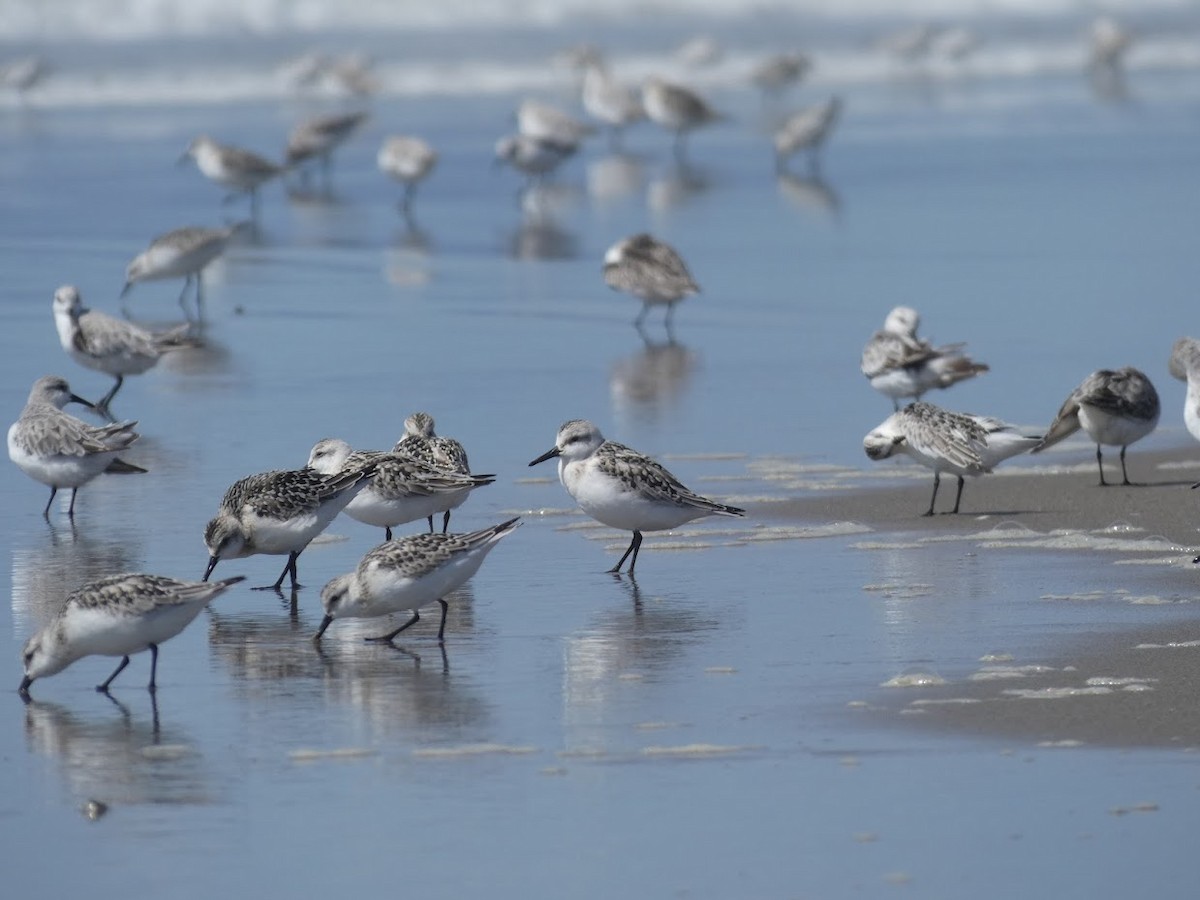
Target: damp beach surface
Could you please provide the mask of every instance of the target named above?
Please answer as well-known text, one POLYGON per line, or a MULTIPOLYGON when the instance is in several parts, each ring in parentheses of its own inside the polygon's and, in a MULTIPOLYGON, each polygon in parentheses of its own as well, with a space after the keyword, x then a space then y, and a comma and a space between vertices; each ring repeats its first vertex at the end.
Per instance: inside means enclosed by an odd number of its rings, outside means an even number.
MULTIPOLYGON (((570 104, 565 73, 510 88, 382 95, 365 130, 336 155, 332 195, 288 197, 277 183, 263 191, 261 221, 206 272, 205 347, 177 352, 126 384, 112 405, 144 434, 129 456, 149 474, 101 478, 81 490, 73 527, 59 502, 44 522, 45 490, 8 465, 0 479, 2 575, 11 602, 0 615, 0 673, 14 688, 0 719, 0 836, 10 851, 4 882, 13 895, 168 893, 180 897, 378 889, 451 896, 759 896, 1087 897, 1169 891, 1190 875, 1200 726, 1193 674, 1200 652, 1197 515, 1200 450, 1181 425, 1184 387, 1165 370, 1173 339, 1194 332, 1197 98, 1193 68, 1133 67, 1123 97, 1101 96, 1079 71, 815 80, 793 96, 796 106, 841 89, 848 105, 817 176, 776 177, 757 94, 709 75, 710 96, 732 119, 692 137, 685 166, 672 159, 667 135, 639 125, 617 156, 596 138, 547 185, 518 198, 514 173, 490 169, 490 149, 525 92, 570 104), (525 522, 451 601, 444 648, 437 645, 435 607, 392 648, 361 642, 400 623, 337 621, 315 647, 321 585, 354 565, 383 533, 342 517, 300 557, 296 600, 246 588, 274 581, 283 557, 222 561, 215 574, 248 576, 161 651, 157 702, 144 690, 150 660, 136 656, 107 697, 94 693, 113 661, 91 658, 34 685, 28 707, 17 698, 20 646, 80 581, 126 570, 199 578, 207 561, 201 532, 228 484, 252 472, 301 466, 319 438, 389 448, 418 408, 467 447, 474 470, 499 475, 453 514, 461 531, 523 515, 525 522), (1094 449, 1081 437, 967 483, 961 515, 923 518, 932 475, 903 461, 869 462, 860 441, 892 408, 857 372, 860 347, 897 303, 915 306, 932 341, 963 341, 992 371, 926 400, 1043 430, 1071 389, 1094 368, 1137 365, 1156 383, 1164 406, 1159 430, 1127 452, 1134 488, 1097 488, 1094 449), (749 510, 745 520, 709 519, 645 538, 636 581, 605 574, 630 539, 574 511, 550 463, 530 469, 563 420, 578 417, 663 462, 693 490, 749 510), (703 290, 678 308, 673 338, 652 310, 643 335, 630 326, 639 303, 603 287, 599 260, 614 240, 645 229, 675 245, 703 290), (418 132, 443 154, 406 222, 373 158, 384 135, 418 132)), ((49 305, 58 284, 76 283, 87 305, 116 314, 125 265, 156 234, 187 224, 217 225, 242 215, 194 171, 170 165, 201 131, 271 154, 310 102, 260 96, 116 101, 103 80, 77 105, 57 95, 0 114, 5 216, 0 219, 0 398, 14 420, 34 379, 55 372, 92 398, 112 381, 71 364, 56 342, 49 305)), ((134 318, 157 327, 179 322, 178 283, 140 283, 125 299, 134 318)), ((523 37, 540 60, 575 33, 523 37)), ((172 43, 158 42, 148 74, 169 78, 172 43)), ((677 32, 662 28, 634 48, 669 47, 677 32)), ((181 66, 208 58, 201 42, 182 46, 181 66)), ((116 49, 88 47, 84 62, 117 58, 116 49)), ((733 34, 764 38, 744 21, 733 34)))

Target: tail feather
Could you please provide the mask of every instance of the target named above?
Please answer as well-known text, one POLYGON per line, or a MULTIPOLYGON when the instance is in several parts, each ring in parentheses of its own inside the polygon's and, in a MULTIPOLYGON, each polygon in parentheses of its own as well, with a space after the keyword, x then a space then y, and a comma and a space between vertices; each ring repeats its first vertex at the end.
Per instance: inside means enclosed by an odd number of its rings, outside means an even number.
POLYGON ((147 473, 148 470, 133 464, 127 462, 119 458, 114 458, 104 470, 106 473, 117 474, 124 474, 147 473))
POLYGON ((940 357, 931 361, 930 366, 937 375, 939 380, 939 386, 945 388, 982 373, 989 371, 990 367, 986 364, 976 362, 967 356, 959 354, 954 354, 940 357))

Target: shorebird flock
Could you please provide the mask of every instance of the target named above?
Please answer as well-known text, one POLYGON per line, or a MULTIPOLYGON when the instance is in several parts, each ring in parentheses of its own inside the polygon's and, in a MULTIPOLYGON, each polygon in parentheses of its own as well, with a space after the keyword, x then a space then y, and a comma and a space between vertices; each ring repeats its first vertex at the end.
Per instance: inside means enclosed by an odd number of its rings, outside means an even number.
MULTIPOLYGON (((952 412, 919 399, 930 390, 943 389, 990 370, 965 354, 963 342, 937 347, 916 335, 920 320, 916 311, 903 305, 890 311, 883 329, 874 333, 863 348, 860 369, 875 389, 892 399, 896 411, 864 438, 864 451, 871 460, 882 460, 898 454, 908 456, 934 472, 933 493, 925 516, 933 516, 941 473, 949 473, 957 477, 957 492, 952 513, 959 513, 965 477, 990 473, 998 463, 1023 452, 1038 453, 1082 429, 1096 445, 1100 487, 1109 485, 1104 472, 1102 446, 1120 447, 1121 485, 1132 486, 1126 467, 1126 448, 1151 433, 1160 419, 1160 401, 1156 390, 1146 374, 1132 367, 1096 370, 1069 394, 1044 434, 1030 435, 996 418, 952 412), (915 401, 900 409, 899 399, 912 397, 915 401)), ((1200 441, 1200 408, 1192 385, 1200 376, 1200 342, 1182 337, 1173 347, 1169 363, 1170 374, 1189 383, 1184 416, 1190 432, 1200 441)))
MULTIPOLYGON (((498 475, 473 473, 461 443, 437 434, 431 414, 414 412, 391 450, 357 450, 336 437, 319 441, 300 468, 257 473, 234 479, 202 533, 209 557, 200 582, 140 573, 114 573, 76 588, 56 616, 25 643, 20 693, 28 700, 31 685, 90 655, 121 657, 118 667, 96 689, 105 693, 136 652, 151 651, 150 691, 157 689, 158 646, 181 632, 213 599, 244 579, 244 575, 209 581, 218 564, 257 555, 284 556, 286 565, 267 590, 299 589, 298 557, 341 514, 384 530, 384 541, 364 554, 354 570, 330 579, 319 593, 324 616, 313 640, 320 641, 335 620, 409 614, 403 624, 368 640, 389 643, 420 620, 420 609, 440 605, 439 643, 445 639, 447 597, 474 575, 490 552, 521 525, 519 517, 466 533, 450 533, 451 514, 498 475), (396 536, 396 529, 424 522, 415 533, 396 536)), ((224 203, 249 197, 250 222, 222 227, 183 226, 156 237, 126 265, 123 302, 140 282, 182 279, 183 326, 156 333, 85 306, 77 288, 64 284, 53 295, 52 310, 62 349, 76 364, 114 377, 112 388, 96 403, 82 399, 60 376, 39 377, 8 436, 9 457, 25 474, 51 489, 43 514, 49 519, 58 490, 72 489, 66 515, 73 518, 79 489, 104 473, 137 474, 147 471, 126 458, 138 442, 137 421, 116 421, 110 409, 127 376, 148 372, 163 356, 203 342, 204 271, 257 216, 263 187, 275 179, 296 179, 302 189, 330 190, 335 150, 361 129, 369 114, 356 110, 308 118, 291 130, 280 162, 200 134, 180 157, 225 192, 224 203), (79 404, 108 420, 95 426, 66 413, 66 405, 79 404)), ((960 510, 965 477, 983 475, 1014 454, 1040 451, 1082 428, 1096 444, 1101 484, 1106 485, 1101 446, 1120 447, 1122 484, 1129 485, 1125 448, 1153 431, 1159 417, 1159 398, 1146 376, 1134 369, 1098 370, 1073 390, 1044 434, 1027 434, 995 418, 951 412, 922 401, 922 396, 988 372, 957 343, 938 346, 918 336, 919 316, 904 305, 893 310, 862 352, 861 370, 874 388, 893 400, 893 414, 864 438, 864 450, 873 461, 905 454, 935 473, 927 516, 933 514, 942 473, 957 477, 954 513, 960 510)), ((497 138, 493 156, 521 173, 529 184, 545 179, 602 128, 618 146, 626 129, 646 120, 669 134, 675 158, 682 163, 695 133, 729 118, 694 88, 656 76, 635 87, 620 80, 601 53, 579 52, 580 103, 591 122, 539 100, 524 100, 515 111, 516 133, 497 138)), ((609 573, 634 575, 645 532, 669 530, 704 516, 743 517, 745 510, 696 494, 653 458, 606 438, 593 422, 577 418, 559 426, 553 447, 530 462, 530 467, 557 458, 560 483, 584 513, 606 526, 631 533, 630 543, 609 573)), ((599 264, 603 283, 642 302, 634 324, 640 329, 652 306, 664 306, 668 332, 680 301, 701 291, 680 251, 647 232, 615 240, 599 264)), ((802 153, 812 174, 845 109, 841 98, 832 96, 783 116, 771 139, 779 172, 802 153)), ((390 135, 377 152, 379 171, 401 185, 400 211, 411 217, 418 187, 437 170, 438 152, 420 136, 390 135)), ((802 53, 788 52, 763 59, 749 79, 767 97, 779 97, 820 64, 802 53)), ((1173 349, 1170 372, 1189 383, 1184 421, 1200 439, 1200 342, 1184 338, 1173 349)), ((1110 28, 1099 28, 1096 55, 1110 66, 1125 50, 1110 28)), ((331 69, 358 93, 369 92, 371 82, 363 63, 331 69)), ((720 52, 714 42, 681 49, 696 66, 720 52)))

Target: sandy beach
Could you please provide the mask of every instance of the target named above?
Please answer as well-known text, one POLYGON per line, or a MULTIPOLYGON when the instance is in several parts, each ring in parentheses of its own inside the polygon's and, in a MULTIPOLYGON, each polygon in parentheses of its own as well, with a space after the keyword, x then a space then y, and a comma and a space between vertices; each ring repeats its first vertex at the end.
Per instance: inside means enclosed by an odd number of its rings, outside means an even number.
MULTIPOLYGON (((173 898, 371 892, 385 878, 411 893, 506 900, 546 891, 578 897, 876 897, 911 889, 932 900, 1170 894, 1189 878, 1199 724, 1193 641, 1200 639, 1196 522, 1200 455, 1180 417, 1185 388, 1165 371, 1171 343, 1195 327, 1198 55, 1190 10, 1139 13, 1127 70, 1099 85, 1084 70, 1087 3, 1036 19, 961 11, 984 40, 965 59, 888 57, 878 41, 912 18, 811 0, 773 7, 620 4, 531 22, 512 4, 195 2, 178 21, 137 0, 66 0, 23 26, 54 67, 25 97, 0 96, 0 173, 8 216, 0 217, 0 399, 14 420, 36 377, 61 373, 81 396, 100 397, 113 381, 64 355, 49 310, 57 286, 76 284, 87 306, 120 316, 126 265, 157 234, 185 225, 228 225, 249 213, 178 156, 201 133, 278 160, 290 130, 311 115, 365 107, 371 116, 335 153, 328 185, 293 174, 263 187, 259 216, 206 271, 204 341, 125 381, 112 410, 142 433, 129 456, 146 474, 99 477, 81 490, 71 522, 64 490, 43 519, 48 490, 9 464, 0 478, 0 589, 10 598, 0 615, 0 836, 15 852, 1 883, 13 896, 167 894, 173 898), (34 684, 28 706, 17 697, 23 643, 82 581, 131 570, 198 579, 209 557, 202 533, 228 486, 250 473, 302 466, 316 440, 338 436, 357 448, 389 448, 418 409, 467 448, 473 469, 498 476, 453 513, 453 530, 525 519, 450 603, 444 644, 433 607, 391 647, 361 640, 404 621, 336 621, 317 646, 322 587, 383 540, 382 530, 341 516, 302 553, 296 592, 250 591, 277 578, 282 557, 222 560, 217 575, 246 577, 164 647, 151 696, 148 653, 136 654, 107 697, 94 691, 115 661, 90 657, 34 684), (924 400, 1041 429, 1089 371, 1134 364, 1152 378, 1163 402, 1159 429, 1127 452, 1134 488, 1096 486, 1094 448, 1077 438, 967 482, 960 515, 925 518, 933 476, 917 466, 867 460, 861 437, 892 410, 858 371, 863 344, 895 304, 915 306, 931 343, 961 342, 989 371, 924 400), (603 44, 614 72, 631 85, 654 73, 693 84, 724 116, 690 135, 681 159, 667 131, 639 122, 615 149, 606 134, 591 136, 545 185, 493 164, 492 150, 526 97, 582 114, 577 79, 559 53, 586 41, 603 44), (748 511, 647 535, 634 578, 608 574, 631 538, 577 512, 544 454, 562 421, 579 417, 664 464, 689 488, 748 511), (605 285, 600 262, 613 242, 645 230, 676 247, 699 285, 666 328, 659 308, 635 329, 640 302, 605 285), (780 176, 772 160, 771 122, 837 93, 845 107, 818 165, 800 157, 780 176), (375 157, 389 134, 420 135, 441 155, 406 215, 375 157), (316 52, 370 68, 374 96, 287 84, 283 73, 316 52), (777 96, 763 96, 748 77, 765 56, 791 48, 813 54, 811 75, 777 96), (722 59, 696 70, 674 52, 703 28, 725 45, 722 59)), ((179 281, 150 281, 125 295, 129 316, 156 329, 180 324, 179 281)), ((10 39, 0 62, 34 51, 10 39)))
MULTIPOLYGON (((1200 571, 1190 567, 1196 551, 1200 496, 1190 489, 1199 467, 1197 447, 1186 446, 1127 454, 1134 486, 1099 486, 1094 460, 1041 466, 1023 458, 1021 466, 967 481, 960 515, 943 513, 953 502, 954 478, 944 478, 936 516, 924 517, 933 478, 914 465, 900 465, 911 479, 863 490, 821 492, 765 507, 765 516, 804 522, 851 521, 916 541, 968 535, 970 545, 1012 537, 1010 546, 1027 548, 1019 564, 1032 568, 1058 564, 1035 550, 1075 545, 1087 555, 1089 566, 1108 567, 1131 561, 1154 563, 1136 566, 1136 581, 1145 601, 1200 596, 1200 571)), ((1058 746, 1091 745, 1200 749, 1200 683, 1196 675, 1200 654, 1200 613, 1167 625, 1091 630, 1085 626, 1062 640, 1059 652, 1038 659, 982 658, 977 669, 949 679, 917 671, 904 674, 868 701, 853 703, 854 711, 899 725, 1058 746)), ((1106 456, 1106 478, 1120 480, 1115 452, 1106 456)), ((1089 597, 1063 595, 1060 601, 1084 603, 1089 597)), ((1078 439, 1069 456, 1080 457, 1078 439)))

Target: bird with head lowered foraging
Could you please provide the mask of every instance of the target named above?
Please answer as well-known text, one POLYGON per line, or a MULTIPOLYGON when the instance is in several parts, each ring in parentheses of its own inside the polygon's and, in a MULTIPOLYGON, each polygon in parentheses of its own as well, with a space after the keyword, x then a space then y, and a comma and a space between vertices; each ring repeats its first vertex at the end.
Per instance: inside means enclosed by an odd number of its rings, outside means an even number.
POLYGON ((320 597, 326 614, 314 639, 319 641, 333 620, 341 618, 373 618, 409 610, 412 616, 401 626, 385 634, 365 640, 387 643, 418 621, 420 609, 436 602, 442 609, 437 639, 443 642, 448 606, 445 596, 462 586, 478 571, 484 559, 496 544, 519 526, 520 518, 514 518, 497 525, 466 534, 424 533, 385 542, 367 553, 353 572, 336 577, 325 586, 320 597))
POLYGON ((239 558, 257 554, 288 555, 288 561, 276 582, 261 589, 280 590, 284 580, 290 573, 292 590, 298 589, 297 559, 310 542, 322 532, 368 483, 375 470, 375 462, 368 461, 359 466, 326 476, 310 468, 295 470, 275 470, 246 477, 236 482, 226 491, 217 514, 205 527, 204 541, 210 555, 203 578, 206 582, 220 560, 239 558))
POLYGON ((156 675, 159 645, 182 632, 216 596, 245 579, 241 576, 213 582, 190 582, 162 576, 132 573, 104 577, 86 584, 71 592, 55 617, 26 642, 21 652, 25 674, 18 691, 28 701, 30 687, 35 680, 57 674, 78 660, 91 655, 123 657, 116 669, 96 690, 107 693, 112 682, 129 663, 131 655, 149 649, 152 657, 149 691, 156 691, 156 675))

